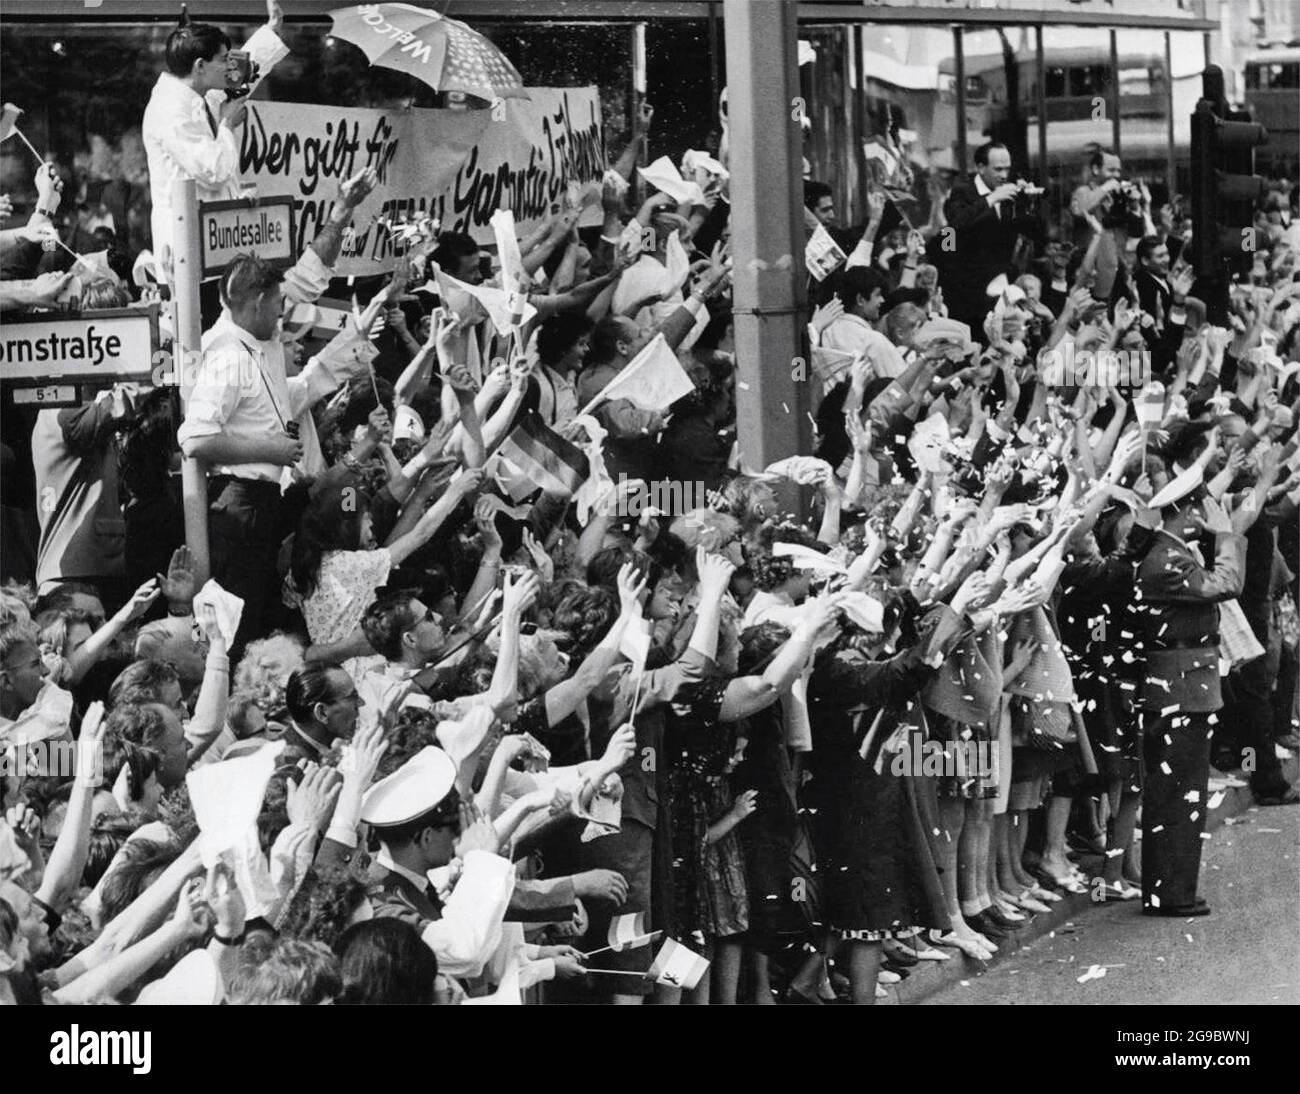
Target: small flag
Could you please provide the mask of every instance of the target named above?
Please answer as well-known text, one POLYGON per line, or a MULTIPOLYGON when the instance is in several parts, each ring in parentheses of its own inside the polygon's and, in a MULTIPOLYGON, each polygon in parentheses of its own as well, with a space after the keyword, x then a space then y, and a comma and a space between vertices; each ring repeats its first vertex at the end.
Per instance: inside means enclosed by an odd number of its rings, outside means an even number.
POLYGON ((6 140, 17 131, 17 119, 23 111, 12 103, 4 103, 0 112, 0 142, 6 140))
POLYGON ((647 344, 581 412, 589 413, 593 407, 607 401, 626 400, 643 410, 659 411, 666 410, 679 399, 695 390, 695 386, 661 333, 647 344))
POLYGON ((1164 410, 1165 390, 1164 385, 1158 381, 1151 381, 1142 390, 1136 404, 1135 409, 1139 423, 1144 430, 1148 430, 1158 427, 1163 418, 1164 410))
POLYGON ((646 945, 653 936, 645 931, 645 913, 630 913, 613 917, 610 923, 607 938, 609 949, 618 952, 646 945))
POLYGON ((693 990, 709 967, 710 962, 669 937, 664 943, 655 958, 647 975, 658 983, 681 988, 685 990, 693 990))
POLYGON ((108 263, 108 251, 104 250, 87 255, 78 255, 76 264, 88 274, 85 280, 87 284, 95 284, 102 281, 117 282, 117 276, 108 263))
POLYGON ((499 454, 521 471, 527 479, 547 492, 572 496, 589 474, 589 462, 581 450, 551 429, 535 414, 527 414, 501 445, 499 454))
POLYGON ((493 213, 490 222, 496 240, 501 268, 501 286, 506 296, 506 306, 512 323, 517 325, 522 322, 527 303, 528 276, 525 272, 516 232, 513 213, 509 210, 499 209, 493 213))
POLYGON ((639 674, 644 671, 650 647, 650 633, 640 625, 640 621, 634 621, 625 631, 618 650, 630 659, 632 663, 634 673, 639 674))

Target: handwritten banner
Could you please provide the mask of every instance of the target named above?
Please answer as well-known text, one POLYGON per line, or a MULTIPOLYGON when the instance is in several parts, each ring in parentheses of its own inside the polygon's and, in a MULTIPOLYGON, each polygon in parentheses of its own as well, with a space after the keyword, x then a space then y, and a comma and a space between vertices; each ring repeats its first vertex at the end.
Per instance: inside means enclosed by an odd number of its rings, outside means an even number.
MULTIPOLYGON (((355 212, 337 268, 338 274, 362 276, 387 272, 405 248, 378 224, 382 220, 398 220, 427 213, 440 221, 443 229, 465 232, 486 246, 495 242, 490 218, 497 209, 511 209, 519 232, 527 233, 564 198, 569 184, 601 180, 606 165, 598 88, 529 89, 530 101, 509 99, 490 110, 466 111, 417 109, 403 112, 289 103, 251 102, 240 149, 241 177, 263 197, 291 195, 295 204, 296 253, 304 251, 330 215, 340 182, 372 164, 380 174, 380 186, 355 212)), ((599 223, 600 209, 589 208, 581 224, 599 223)))

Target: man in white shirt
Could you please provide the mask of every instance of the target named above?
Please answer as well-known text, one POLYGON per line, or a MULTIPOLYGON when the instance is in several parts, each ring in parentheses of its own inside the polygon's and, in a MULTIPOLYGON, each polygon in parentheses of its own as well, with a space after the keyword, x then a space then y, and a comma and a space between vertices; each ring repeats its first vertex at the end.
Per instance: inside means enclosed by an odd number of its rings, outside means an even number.
MULTIPOLYGON (((159 75, 143 117, 142 134, 151 186, 153 247, 163 276, 170 283, 173 222, 171 206, 172 187, 178 179, 195 179, 200 202, 239 197, 239 151, 234 132, 245 122, 246 99, 227 99, 227 58, 231 44, 227 35, 215 25, 188 22, 170 33, 165 49, 166 70, 159 75)), ((290 51, 277 35, 283 18, 278 0, 268 0, 268 21, 244 46, 261 77, 290 51)))
POLYGON ((293 478, 292 470, 315 472, 324 468, 302 467, 305 453, 295 419, 351 377, 367 374, 365 362, 329 365, 314 357, 298 376, 288 377, 279 329, 287 300, 305 301, 322 292, 341 247, 342 227, 378 182, 373 168, 342 184, 331 217, 306 254, 286 275, 253 256, 241 256, 224 272, 221 287, 226 310, 203 338, 203 358, 177 438, 184 454, 209 465, 209 536, 212 577, 245 602, 233 656, 262 628, 265 612, 275 593, 275 565, 283 529, 297 522, 281 507, 282 485, 293 478))
POLYGON ((431 709, 432 703, 424 689, 435 678, 432 671, 422 677, 446 644, 445 624, 439 614, 408 592, 397 591, 380 596, 367 610, 360 626, 373 650, 385 658, 384 667, 367 671, 357 686, 369 715, 381 721, 394 717, 403 707, 416 706, 431 709))
POLYGON ((879 271, 866 266, 853 266, 845 271, 837 294, 844 305, 844 313, 832 322, 821 335, 821 347, 866 358, 871 361, 875 376, 893 379, 901 375, 907 367, 900 350, 883 334, 877 331, 873 325, 879 318, 883 306, 887 280, 879 271))

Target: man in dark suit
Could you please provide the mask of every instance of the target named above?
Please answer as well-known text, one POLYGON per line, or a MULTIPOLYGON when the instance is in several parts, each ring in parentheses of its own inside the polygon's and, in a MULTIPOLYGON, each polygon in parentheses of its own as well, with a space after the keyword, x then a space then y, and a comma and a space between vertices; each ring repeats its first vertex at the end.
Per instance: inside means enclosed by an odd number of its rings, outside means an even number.
POLYGON ((1219 672, 1218 604, 1239 595, 1243 586, 1245 541, 1223 510, 1208 495, 1197 504, 1189 497, 1199 491, 1200 468, 1181 474, 1151 501, 1162 513, 1162 527, 1138 571, 1139 612, 1146 671, 1136 699, 1144 742, 1142 881, 1144 914, 1162 916, 1209 915, 1210 908, 1196 893, 1206 815, 1210 744, 1210 716, 1222 708, 1219 672), (1215 537, 1214 568, 1207 568, 1191 540, 1203 532, 1215 537))
POLYGON ((1153 324, 1143 330, 1151 353, 1154 372, 1159 375, 1172 365, 1183 339, 1186 322, 1185 302, 1187 285, 1170 277, 1170 254, 1166 242, 1158 236, 1147 236, 1139 241, 1136 252, 1137 266, 1134 280, 1141 310, 1152 318, 1153 324))
POLYGON ((1037 221, 1016 207, 1015 199, 1023 184, 1010 181, 1011 157, 1005 145, 991 142, 978 147, 974 153, 975 173, 954 186, 944 206, 948 225, 956 231, 955 252, 946 267, 942 286, 950 317, 968 324, 975 339, 984 341, 983 324, 992 303, 986 292, 988 284, 1000 274, 1007 273, 1018 237, 1037 231, 1037 221))

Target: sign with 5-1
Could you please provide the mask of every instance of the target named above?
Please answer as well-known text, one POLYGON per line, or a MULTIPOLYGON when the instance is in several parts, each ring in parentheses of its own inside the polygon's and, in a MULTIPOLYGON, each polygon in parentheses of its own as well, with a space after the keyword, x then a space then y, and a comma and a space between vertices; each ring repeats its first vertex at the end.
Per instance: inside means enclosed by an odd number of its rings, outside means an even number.
POLYGON ((81 402, 77 387, 73 385, 52 385, 48 386, 15 389, 13 393, 15 405, 33 404, 42 407, 72 407, 79 406, 81 402))

